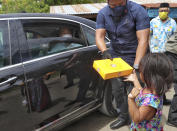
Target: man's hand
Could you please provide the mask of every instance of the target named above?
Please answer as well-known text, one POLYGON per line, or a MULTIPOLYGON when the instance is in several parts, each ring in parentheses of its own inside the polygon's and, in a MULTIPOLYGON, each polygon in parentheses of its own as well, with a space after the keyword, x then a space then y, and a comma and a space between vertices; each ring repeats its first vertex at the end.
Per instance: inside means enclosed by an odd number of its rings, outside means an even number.
POLYGON ((110 53, 106 50, 102 53, 103 55, 103 59, 109 59, 113 60, 113 59, 110 53))

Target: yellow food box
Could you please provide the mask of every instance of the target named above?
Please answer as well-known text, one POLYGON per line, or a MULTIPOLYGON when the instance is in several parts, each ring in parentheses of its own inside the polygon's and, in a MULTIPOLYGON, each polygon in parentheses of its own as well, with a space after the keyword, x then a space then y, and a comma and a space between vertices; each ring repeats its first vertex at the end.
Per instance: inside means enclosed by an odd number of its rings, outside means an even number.
POLYGON ((122 59, 120 58, 115 58, 112 60, 108 59, 100 60, 95 60, 93 64, 93 68, 99 73, 104 80, 113 78, 118 77, 125 76, 131 74, 133 70, 133 68, 127 63, 122 59))

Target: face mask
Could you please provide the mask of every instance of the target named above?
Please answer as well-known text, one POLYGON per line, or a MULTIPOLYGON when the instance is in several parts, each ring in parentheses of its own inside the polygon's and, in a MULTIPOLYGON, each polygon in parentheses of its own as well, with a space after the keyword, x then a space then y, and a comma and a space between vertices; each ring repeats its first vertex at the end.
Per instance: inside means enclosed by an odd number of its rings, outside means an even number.
POLYGON ((168 12, 159 12, 159 16, 161 20, 164 20, 168 18, 168 12))
POLYGON ((65 34, 61 36, 64 37, 68 37, 68 38, 73 36, 70 34, 65 34))

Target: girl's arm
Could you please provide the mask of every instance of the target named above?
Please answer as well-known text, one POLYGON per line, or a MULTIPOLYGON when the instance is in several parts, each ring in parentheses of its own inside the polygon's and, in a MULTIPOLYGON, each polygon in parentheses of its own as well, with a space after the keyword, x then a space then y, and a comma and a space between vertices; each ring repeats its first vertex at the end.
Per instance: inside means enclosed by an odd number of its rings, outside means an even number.
POLYGON ((140 91, 142 88, 140 82, 139 82, 137 77, 136 74, 135 70, 134 69, 133 73, 128 76, 126 76, 124 81, 128 81, 133 82, 135 88, 139 89, 140 91))
POLYGON ((136 75, 135 70, 132 74, 124 78, 127 78, 123 81, 129 81, 133 82, 134 86, 134 87, 131 92, 128 96, 128 100, 129 112, 131 117, 133 121, 133 122, 138 123, 139 123, 145 120, 151 120, 155 114, 156 113, 156 109, 150 106, 142 106, 138 107, 135 102, 135 98, 137 97, 139 93, 142 88, 140 84, 136 75))
POLYGON ((156 113, 156 109, 150 106, 142 106, 138 108, 138 106, 136 104, 134 99, 136 98, 130 98, 129 96, 128 100, 129 112, 133 122, 138 123, 139 123, 145 120, 151 120, 155 114, 156 113))

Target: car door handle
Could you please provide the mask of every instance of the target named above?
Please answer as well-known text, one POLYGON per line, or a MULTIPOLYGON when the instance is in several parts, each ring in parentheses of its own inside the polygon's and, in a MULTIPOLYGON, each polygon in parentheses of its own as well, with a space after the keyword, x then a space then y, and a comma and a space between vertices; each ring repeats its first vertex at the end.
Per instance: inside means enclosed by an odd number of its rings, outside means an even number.
POLYGON ((15 81, 17 78, 18 77, 14 76, 10 78, 9 78, 6 80, 0 83, 0 86, 3 86, 10 83, 11 82, 15 81))

